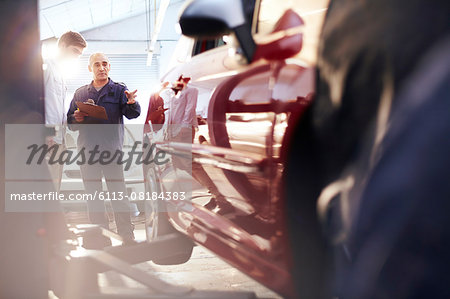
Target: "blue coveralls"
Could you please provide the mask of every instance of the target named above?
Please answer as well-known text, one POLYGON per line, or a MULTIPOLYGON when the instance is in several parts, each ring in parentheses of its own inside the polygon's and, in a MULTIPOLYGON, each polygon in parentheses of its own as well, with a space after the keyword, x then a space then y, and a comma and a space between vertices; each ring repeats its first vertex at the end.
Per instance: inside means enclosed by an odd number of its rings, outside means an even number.
MULTIPOLYGON (((77 142, 78 149, 85 148, 86 152, 98 145, 100 151, 110 151, 113 153, 117 150, 122 150, 124 135, 123 115, 132 120, 140 115, 141 109, 139 103, 128 104, 125 92, 128 88, 122 83, 117 83, 109 79, 109 81, 103 88, 98 91, 93 87, 92 83, 84 86, 76 90, 67 115, 68 126, 72 130, 78 130, 79 134, 77 142), (90 117, 86 117, 82 123, 77 123, 74 117, 74 113, 77 109, 76 102, 85 102, 89 99, 93 99, 96 104, 105 108, 108 118, 107 120, 90 117)), ((123 166, 113 162, 106 165, 83 163, 80 167, 86 193, 91 194, 102 191, 102 175, 104 176, 109 192, 124 192, 121 194, 126 195, 126 186, 124 181, 123 166)), ((129 200, 125 196, 121 201, 115 200, 111 201, 114 211, 114 215, 118 234, 125 238, 133 238, 133 231, 134 227, 131 222, 129 200)), ((97 198, 97 200, 88 200, 89 216, 91 222, 108 228, 108 220, 105 214, 105 210, 104 203, 97 198)))

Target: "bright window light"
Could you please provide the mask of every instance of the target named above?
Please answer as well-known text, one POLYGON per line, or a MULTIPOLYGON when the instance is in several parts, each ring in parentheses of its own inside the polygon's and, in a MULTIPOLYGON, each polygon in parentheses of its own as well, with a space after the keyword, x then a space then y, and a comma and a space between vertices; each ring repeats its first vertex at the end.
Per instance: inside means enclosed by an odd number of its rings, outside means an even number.
POLYGON ((41 52, 42 54, 42 58, 45 60, 57 57, 58 53, 58 49, 56 41, 55 43, 46 43, 42 44, 41 52))
MULTIPOLYGON (((79 69, 79 60, 75 59, 64 61, 58 62, 61 71, 65 79, 69 79, 74 77, 78 73, 79 69)), ((43 70, 47 70, 48 66, 45 61, 49 59, 56 59, 58 56, 59 50, 56 42, 52 43, 46 43, 42 44, 41 53, 42 53, 42 57, 44 61, 43 70)))

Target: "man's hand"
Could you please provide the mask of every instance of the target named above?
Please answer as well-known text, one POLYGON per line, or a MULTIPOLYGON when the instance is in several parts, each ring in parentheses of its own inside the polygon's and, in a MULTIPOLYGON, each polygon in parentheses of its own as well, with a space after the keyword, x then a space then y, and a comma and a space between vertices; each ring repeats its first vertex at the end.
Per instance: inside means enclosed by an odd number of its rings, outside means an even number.
POLYGON ((127 98, 128 99, 127 104, 134 104, 136 102, 135 97, 136 99, 136 94, 137 90, 133 91, 134 92, 130 92, 127 90, 126 89, 125 94, 127 98))
POLYGON ((88 114, 84 112, 79 111, 81 110, 76 110, 74 113, 74 117, 77 122, 81 122, 83 121, 85 116, 88 116, 88 114))

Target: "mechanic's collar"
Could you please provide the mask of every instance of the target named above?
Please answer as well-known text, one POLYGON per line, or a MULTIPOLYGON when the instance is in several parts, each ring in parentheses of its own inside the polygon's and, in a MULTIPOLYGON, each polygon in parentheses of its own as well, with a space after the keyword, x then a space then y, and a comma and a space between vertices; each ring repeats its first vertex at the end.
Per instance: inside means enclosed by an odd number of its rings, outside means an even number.
MULTIPOLYGON (((108 82, 98 91, 101 91, 104 87, 108 85, 109 86, 109 90, 112 90, 114 82, 109 78, 111 77, 108 77, 108 82)), ((88 90, 97 92, 96 88, 93 85, 93 81, 94 83, 93 79, 89 85, 88 90)))

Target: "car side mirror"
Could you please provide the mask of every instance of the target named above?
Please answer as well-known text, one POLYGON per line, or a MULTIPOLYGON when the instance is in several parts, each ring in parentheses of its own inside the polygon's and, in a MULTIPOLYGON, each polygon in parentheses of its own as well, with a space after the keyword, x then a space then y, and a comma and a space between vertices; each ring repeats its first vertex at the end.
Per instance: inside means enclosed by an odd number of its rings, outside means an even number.
POLYGON ((245 16, 242 0, 193 0, 186 5, 180 17, 179 22, 183 34, 190 37, 207 38, 216 38, 229 33, 234 32, 239 43, 248 62, 252 62, 254 54, 256 50, 256 44, 251 33, 251 26, 245 16))

